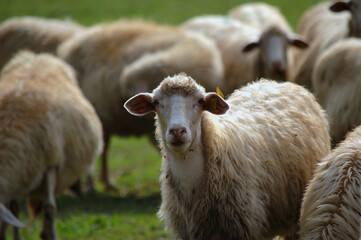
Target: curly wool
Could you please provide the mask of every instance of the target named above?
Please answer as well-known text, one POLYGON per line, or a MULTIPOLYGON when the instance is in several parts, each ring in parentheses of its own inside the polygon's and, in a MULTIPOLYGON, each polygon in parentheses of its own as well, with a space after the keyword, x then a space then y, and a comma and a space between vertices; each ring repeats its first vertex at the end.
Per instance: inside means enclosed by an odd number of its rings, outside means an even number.
POLYGON ((5 202, 23 196, 38 197, 44 197, 44 190, 42 186, 44 175, 49 168, 57 167, 57 174, 55 194, 61 193, 89 170, 102 147, 102 134, 100 122, 89 102, 85 99, 78 86, 73 69, 62 61, 49 54, 36 55, 27 51, 18 53, 4 68, 1 77, 0 88, 0 202, 5 202))
MULTIPOLYGON (((311 177, 316 162, 326 156, 330 150, 330 144, 328 132, 328 125, 325 114, 310 93, 303 88, 291 83, 278 84, 272 81, 263 80, 247 86, 234 92, 227 101, 231 108, 225 115, 217 116, 204 111, 201 122, 203 154, 205 158, 205 167, 202 182, 193 189, 189 189, 189 195, 183 193, 179 187, 180 183, 172 175, 166 156, 163 157, 161 178, 162 204, 158 214, 161 219, 165 221, 166 227, 179 239, 209 239, 216 234, 223 234, 229 239, 261 239, 279 234, 294 233, 297 229, 297 223, 302 196, 307 182, 311 177)), ((157 125, 157 136, 162 148, 162 142, 158 122, 157 125)))
POLYGON ((314 176, 307 189, 302 206, 300 222, 300 233, 301 239, 309 240, 318 239, 328 239, 332 240, 341 239, 350 240, 359 239, 360 235, 361 213, 361 194, 360 190, 361 182, 361 125, 351 132, 343 142, 326 157, 322 161, 316 170, 314 176))
POLYGON ((352 130, 356 126, 361 125, 361 95, 358 93, 361 88, 361 61, 360 57, 361 51, 361 40, 354 38, 349 38, 336 43, 322 54, 317 61, 312 81, 314 88, 315 95, 320 103, 327 112, 330 123, 330 128, 332 143, 335 145, 343 140, 348 132, 352 130))

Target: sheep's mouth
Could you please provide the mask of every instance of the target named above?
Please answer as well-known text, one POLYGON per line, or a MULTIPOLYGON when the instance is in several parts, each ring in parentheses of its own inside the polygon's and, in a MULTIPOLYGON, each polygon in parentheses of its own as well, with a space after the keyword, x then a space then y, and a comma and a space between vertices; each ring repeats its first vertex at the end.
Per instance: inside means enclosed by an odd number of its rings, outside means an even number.
POLYGON ((174 141, 170 144, 173 146, 178 147, 184 145, 185 142, 180 140, 175 140, 177 141, 174 141))

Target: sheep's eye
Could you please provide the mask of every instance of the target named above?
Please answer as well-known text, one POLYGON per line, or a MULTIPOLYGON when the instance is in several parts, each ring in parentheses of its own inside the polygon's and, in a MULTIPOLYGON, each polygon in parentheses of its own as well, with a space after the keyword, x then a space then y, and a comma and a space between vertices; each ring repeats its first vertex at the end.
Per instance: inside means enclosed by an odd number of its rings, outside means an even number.
POLYGON ((154 101, 153 99, 153 103, 155 106, 159 105, 159 101, 155 99, 154 101))
POLYGON ((198 103, 201 105, 205 103, 205 99, 203 98, 202 98, 198 100, 198 103))

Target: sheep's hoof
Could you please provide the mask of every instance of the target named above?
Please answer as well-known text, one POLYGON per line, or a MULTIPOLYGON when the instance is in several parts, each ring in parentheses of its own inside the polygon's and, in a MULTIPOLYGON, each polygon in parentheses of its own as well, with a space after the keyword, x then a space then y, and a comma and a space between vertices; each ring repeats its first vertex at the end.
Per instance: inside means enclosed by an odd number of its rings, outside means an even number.
POLYGON ((106 175, 102 174, 100 178, 101 181, 104 185, 106 191, 118 192, 118 188, 112 183, 106 175))
POLYGON ((40 238, 43 240, 57 240, 57 237, 55 233, 54 232, 50 232, 42 231, 40 235, 40 238))

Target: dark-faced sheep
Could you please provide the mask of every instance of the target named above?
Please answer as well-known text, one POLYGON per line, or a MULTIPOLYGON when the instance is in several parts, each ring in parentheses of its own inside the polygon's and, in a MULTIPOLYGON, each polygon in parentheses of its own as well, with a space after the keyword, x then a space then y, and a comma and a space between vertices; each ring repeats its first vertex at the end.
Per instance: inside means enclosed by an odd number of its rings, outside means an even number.
POLYGON ((83 29, 80 25, 70 21, 64 21, 53 19, 49 19, 37 17, 13 17, 0 24, 0 69, 20 50, 26 49, 37 53, 46 52, 55 54, 58 46, 61 43, 66 39, 83 29))
POLYGON ((288 46, 295 46, 299 48, 307 47, 307 44, 293 35, 291 31, 287 31, 276 26, 265 29, 252 28, 241 22, 232 18, 223 16, 211 16, 196 17, 182 24, 182 28, 189 31, 201 33, 214 40, 221 51, 225 71, 224 82, 224 90, 227 94, 233 92, 233 90, 248 83, 256 80, 262 77, 265 77, 281 81, 286 81, 292 69, 293 63, 293 53, 288 46), (252 51, 257 49, 259 51, 252 51))
POLYGON ((130 113, 139 116, 156 111, 156 132, 163 156, 162 163, 161 186, 162 202, 158 215, 177 239, 199 240, 208 239, 262 239, 285 234, 296 236, 297 226, 302 196, 307 183, 311 179, 315 163, 330 152, 330 142, 328 132, 328 123, 324 112, 310 92, 292 83, 277 83, 273 81, 263 80, 248 85, 236 91, 225 101, 215 93, 208 93, 192 79, 184 74, 166 78, 152 93, 138 94, 126 102, 125 107, 130 113))
POLYGON ((337 240, 341 239, 346 240, 355 240, 360 239, 361 235, 361 137, 361 125, 347 135, 346 139, 333 150, 328 156, 324 158, 316 169, 312 180, 307 188, 302 205, 300 224, 300 238, 304 240, 311 240, 322 239, 337 240))
POLYGON ((107 189, 114 189, 108 176, 106 160, 110 137, 115 134, 120 136, 139 135, 148 135, 153 140, 153 120, 150 116, 147 121, 143 122, 136 118, 131 116, 121 107, 127 98, 125 96, 141 91, 150 91, 165 77, 184 71, 196 78, 209 89, 213 89, 222 84, 223 72, 223 67, 218 49, 210 40, 195 34, 186 33, 173 27, 154 24, 149 22, 121 20, 117 22, 95 26, 63 43, 58 50, 59 55, 74 67, 77 71, 80 85, 85 95, 94 106, 102 122, 105 142, 102 158, 101 179, 107 189))
MULTIPOLYGON (((78 87, 73 69, 62 61, 49 54, 36 55, 30 52, 20 52, 3 68, 0 83, 0 203, 7 204, 20 197, 28 196, 29 210, 33 213, 41 209, 44 213, 44 223, 41 235, 43 239, 56 239, 55 225, 54 220, 56 208, 55 197, 79 179, 84 174, 88 172, 96 157, 100 153, 102 146, 102 139, 101 124, 91 104, 85 98, 78 87)), ((0 238, 5 239, 5 225, 1 224, 0 238)), ((15 235, 20 234, 16 231, 15 235)))

